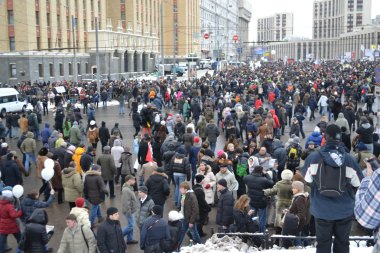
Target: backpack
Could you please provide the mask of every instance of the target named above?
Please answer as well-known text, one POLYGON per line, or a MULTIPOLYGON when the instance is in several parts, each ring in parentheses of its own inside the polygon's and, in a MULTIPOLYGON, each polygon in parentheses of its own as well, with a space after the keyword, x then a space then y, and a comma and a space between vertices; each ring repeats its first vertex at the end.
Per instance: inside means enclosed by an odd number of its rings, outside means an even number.
POLYGON ((290 159, 297 159, 298 157, 298 151, 296 147, 291 147, 289 151, 288 156, 290 159))
POLYGON ((247 174, 248 163, 248 159, 245 163, 241 163, 241 158, 239 158, 238 161, 236 169, 236 175, 240 177, 243 177, 247 175, 248 173, 247 174))
POLYGON ((343 165, 339 167, 333 167, 328 164, 326 164, 323 160, 322 154, 318 151, 320 157, 317 172, 315 178, 314 178, 317 185, 317 189, 319 193, 323 196, 332 198, 336 198, 341 196, 345 191, 347 187, 346 172, 346 166, 343 165))

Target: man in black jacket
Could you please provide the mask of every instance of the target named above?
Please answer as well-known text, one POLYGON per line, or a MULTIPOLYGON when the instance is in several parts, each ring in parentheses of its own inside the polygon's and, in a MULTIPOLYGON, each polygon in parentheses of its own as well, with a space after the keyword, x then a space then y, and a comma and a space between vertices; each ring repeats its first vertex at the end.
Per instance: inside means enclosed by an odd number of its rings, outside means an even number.
POLYGON ((263 171, 263 166, 256 166, 251 174, 244 177, 243 181, 247 185, 248 189, 248 195, 251 200, 250 205, 258 214, 259 220, 259 224, 260 232, 265 232, 266 214, 266 209, 267 203, 266 198, 263 191, 265 189, 270 188, 274 185, 273 181, 265 171, 263 171))
POLYGON ((23 183, 23 179, 19 168, 17 164, 14 160, 14 156, 11 152, 7 155, 7 159, 4 163, 1 169, 1 179, 4 183, 7 186, 9 186, 13 187, 16 185, 22 185, 23 183))
POLYGON ((149 195, 156 205, 159 205, 164 209, 165 200, 170 193, 170 190, 167 178, 167 176, 164 172, 164 170, 162 167, 158 167, 148 179, 145 183, 145 185, 148 189, 149 195))
POLYGON ((82 154, 80 161, 80 164, 83 172, 86 172, 90 170, 91 166, 94 162, 93 150, 94 150, 92 146, 88 146, 86 153, 82 154))
POLYGON ((138 162, 141 166, 147 162, 146 159, 149 147, 149 143, 151 139, 149 135, 147 134, 145 134, 144 137, 140 143, 138 153, 138 162))
POLYGON ((196 196, 198 201, 199 213, 199 221, 197 225, 198 232, 201 238, 202 237, 208 235, 203 232, 203 225, 207 223, 208 219, 208 214, 211 210, 210 206, 207 203, 205 199, 205 193, 203 189, 202 182, 204 179, 204 175, 199 174, 195 176, 196 183, 193 187, 193 190, 196 196))
POLYGON ((102 149, 106 146, 108 145, 108 140, 109 142, 110 136, 109 130, 106 126, 106 122, 102 121, 101 123, 101 127, 99 129, 99 138, 102 145, 102 149))
POLYGON ((126 249, 126 246, 122 232, 121 227, 119 220, 119 213, 117 208, 113 207, 109 207, 107 210, 107 218, 99 227, 97 233, 97 242, 98 248, 101 253, 111 252, 116 253, 125 253, 126 249))
POLYGON ((233 224, 234 220, 233 217, 233 213, 234 199, 232 193, 227 187, 227 182, 226 180, 222 178, 217 183, 217 189, 221 194, 219 198, 216 219, 216 224, 220 226, 222 226, 223 231, 225 232, 229 232, 229 228, 231 224, 233 224))

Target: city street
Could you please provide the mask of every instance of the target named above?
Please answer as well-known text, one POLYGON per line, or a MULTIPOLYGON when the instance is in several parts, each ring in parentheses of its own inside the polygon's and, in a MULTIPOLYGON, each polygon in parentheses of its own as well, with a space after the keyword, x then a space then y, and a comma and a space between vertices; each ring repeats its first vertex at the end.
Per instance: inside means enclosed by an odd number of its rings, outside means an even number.
MULTIPOLYGON (((124 138, 123 141, 123 145, 132 148, 134 130, 131 119, 128 115, 129 111, 128 109, 124 117, 118 114, 117 106, 108 106, 110 107, 97 109, 96 114, 96 120, 99 126, 101 121, 105 121, 109 129, 111 130, 115 123, 119 123, 119 127, 124 138)), ((62 234, 65 227, 65 218, 69 213, 69 207, 68 203, 64 203, 59 206, 55 200, 52 206, 46 209, 49 216, 49 220, 48 225, 55 225, 55 233, 50 242, 49 243, 49 247, 53 247, 55 252, 59 246, 62 234)), ((41 185, 41 180, 37 178, 35 167, 32 165, 31 175, 24 179, 25 194, 34 189, 39 189, 41 185)), ((115 187, 116 198, 112 199, 107 198, 105 202, 101 205, 103 216, 108 206, 114 206, 120 209, 121 211, 120 184, 115 187)), ((209 215, 210 221, 204 230, 209 236, 212 227, 217 232, 217 227, 215 224, 216 207, 212 211, 209 215)), ((319 114, 316 113, 317 120, 310 122, 307 120, 304 121, 304 128, 306 136, 307 136, 311 133, 318 122, 319 114)), ((171 195, 166 202, 164 218, 167 218, 167 214, 173 207, 173 199, 171 195)), ((223 135, 220 135, 217 143, 217 150, 221 149, 224 145, 225 140, 223 135)), ((17 139, 11 139, 9 143, 12 150, 16 150, 21 157, 20 153, 16 146, 17 139)), ((128 245, 128 252, 141 252, 138 245, 128 245)), ((53 120, 52 113, 47 116, 43 117, 43 123, 48 122, 52 124, 53 120)), ((16 243, 13 237, 9 235, 8 240, 9 244, 12 248, 16 248, 16 243)), ((285 142, 288 138, 289 129, 287 128, 282 139, 285 142)), ((122 226, 126 226, 126 220, 122 214, 120 218, 122 226)), ((135 239, 139 241, 139 232, 137 228, 135 230, 135 239)), ((187 245, 188 241, 187 237, 182 245, 187 245)), ((38 143, 38 150, 42 145, 41 140, 38 143)), ((305 139, 300 141, 303 148, 305 139)), ((88 118, 84 115, 84 121, 88 118)), ((172 184, 172 192, 173 193, 174 189, 172 184)), ((99 142, 98 147, 101 146, 99 142)))

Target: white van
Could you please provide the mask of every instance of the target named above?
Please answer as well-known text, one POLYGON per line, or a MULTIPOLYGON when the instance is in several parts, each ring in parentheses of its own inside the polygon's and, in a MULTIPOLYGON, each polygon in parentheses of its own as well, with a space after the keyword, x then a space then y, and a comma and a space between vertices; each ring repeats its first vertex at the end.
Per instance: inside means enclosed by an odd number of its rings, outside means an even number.
POLYGON ((13 88, 0 88, 0 112, 3 117, 4 117, 6 112, 16 112, 25 111, 28 103, 21 96, 17 90, 13 88))

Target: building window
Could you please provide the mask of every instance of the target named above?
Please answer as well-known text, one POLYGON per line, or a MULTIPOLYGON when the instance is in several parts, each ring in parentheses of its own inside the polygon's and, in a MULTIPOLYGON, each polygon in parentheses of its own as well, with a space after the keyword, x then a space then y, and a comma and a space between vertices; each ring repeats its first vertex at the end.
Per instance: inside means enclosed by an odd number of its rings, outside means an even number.
POLYGON ((77 63, 77 75, 81 75, 81 64, 79 63, 77 63))
POLYGON ((59 66, 59 72, 61 77, 64 76, 64 68, 62 63, 60 63, 59 66))
POLYGON ((14 25, 14 15, 13 10, 8 10, 8 25, 14 25))
POLYGON ((35 14, 36 21, 36 25, 39 26, 40 25, 39 12, 40 11, 36 11, 35 14))
POLYGON ((43 64, 38 64, 38 70, 40 79, 41 77, 42 79, 44 75, 43 74, 43 64))
POLYGON ((49 66, 49 71, 50 77, 54 77, 54 64, 50 63, 49 66))
POLYGON ((70 63, 68 64, 69 72, 69 76, 72 76, 73 74, 73 72, 72 63, 70 63))
POLYGON ((90 73, 89 64, 87 61, 85 64, 85 73, 88 73, 86 74, 90 73))
POLYGON ((48 38, 48 50, 51 51, 51 46, 52 48, 51 44, 51 40, 52 39, 48 38))
POLYGON ((61 20, 60 15, 57 15, 57 27, 59 31, 61 28, 61 20))
POLYGON ((9 65, 9 74, 10 78, 15 78, 17 74, 16 64, 12 63, 10 64, 9 65))
POLYGON ((38 50, 42 49, 41 48, 40 41, 40 37, 36 37, 37 49, 38 50))
POLYGON ((10 52, 14 52, 16 50, 15 45, 15 38, 14 37, 10 37, 9 40, 9 48, 10 52))
POLYGON ((50 25, 50 13, 47 13, 46 15, 47 23, 48 28, 50 25))

